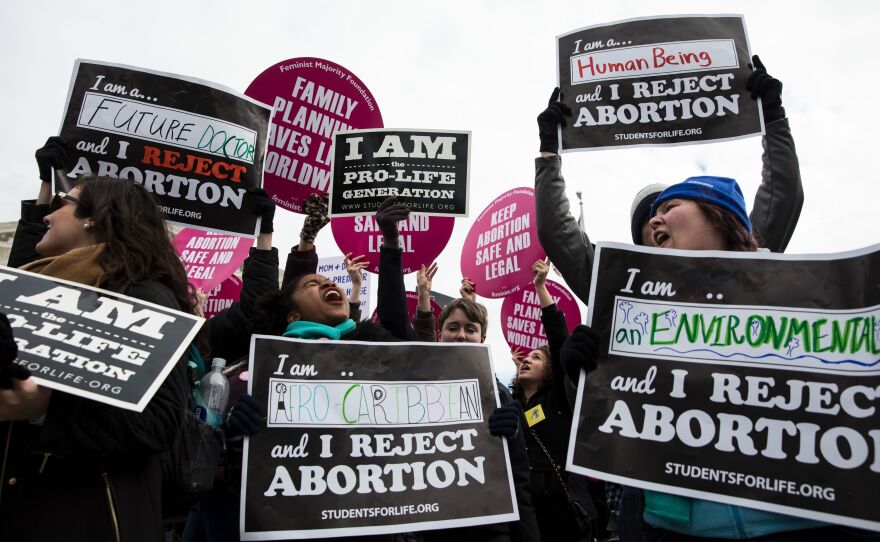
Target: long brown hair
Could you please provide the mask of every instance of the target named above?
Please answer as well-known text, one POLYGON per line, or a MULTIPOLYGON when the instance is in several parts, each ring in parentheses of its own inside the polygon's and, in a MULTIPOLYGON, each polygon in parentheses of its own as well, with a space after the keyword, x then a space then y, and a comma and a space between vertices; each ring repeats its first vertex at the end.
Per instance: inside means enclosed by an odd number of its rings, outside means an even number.
POLYGON ((182 310, 192 313, 195 305, 194 289, 187 279, 183 266, 172 244, 162 215, 153 196, 140 185, 129 181, 95 176, 86 176, 77 180, 75 186, 80 188, 79 202, 74 211, 75 217, 89 218, 92 223, 90 230, 97 241, 106 244, 98 262, 106 276, 105 285, 124 290, 135 283, 153 279, 168 287, 174 294, 182 310))
POLYGON ((752 252, 757 251, 761 243, 760 234, 754 229, 750 233, 742 223, 733 213, 715 205, 699 200, 693 200, 709 221, 722 235, 725 245, 724 250, 733 251, 752 252))

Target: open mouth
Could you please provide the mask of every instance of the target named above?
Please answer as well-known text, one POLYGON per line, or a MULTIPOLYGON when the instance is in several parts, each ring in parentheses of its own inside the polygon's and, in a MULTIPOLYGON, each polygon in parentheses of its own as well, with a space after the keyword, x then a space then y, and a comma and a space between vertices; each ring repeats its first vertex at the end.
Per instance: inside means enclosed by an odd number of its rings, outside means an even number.
POLYGON ((325 303, 334 304, 343 304, 343 296, 338 290, 332 289, 325 293, 322 299, 325 303))
POLYGON ((655 245, 659 247, 663 245, 663 243, 671 237, 665 232, 661 231, 655 231, 653 235, 653 240, 655 245))

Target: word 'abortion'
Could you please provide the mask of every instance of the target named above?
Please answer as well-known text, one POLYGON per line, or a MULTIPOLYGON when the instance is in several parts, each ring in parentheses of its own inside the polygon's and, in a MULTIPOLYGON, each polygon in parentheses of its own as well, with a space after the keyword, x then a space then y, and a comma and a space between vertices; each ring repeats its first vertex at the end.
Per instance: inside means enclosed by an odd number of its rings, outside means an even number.
MULTIPOLYGON (((621 399, 616 400, 607 419, 598 429, 605 434, 618 433, 621 437, 665 443, 677 438, 684 445, 693 448, 712 446, 719 451, 780 460, 792 460, 804 464, 824 463, 840 469, 854 469, 870 463, 869 470, 880 473, 880 429, 872 429, 865 432, 844 425, 849 418, 864 419, 875 415, 876 407, 870 404, 880 398, 880 386, 853 385, 841 388, 839 384, 790 378, 778 383, 776 378, 750 375, 742 378, 734 374, 713 372, 710 404, 753 407, 802 414, 825 415, 837 425, 824 427, 810 421, 797 421, 762 416, 755 419, 746 415, 731 413, 710 413, 695 407, 679 413, 665 405, 641 404, 641 411, 631 409, 627 402, 621 399)), ((670 397, 684 398, 686 370, 674 370, 675 381, 670 397)), ((652 366, 646 381, 650 381, 657 368, 652 366)), ((638 393, 655 393, 649 386, 638 393)))
MULTIPOLYGON (((458 457, 451 460, 441 459, 400 463, 346 465, 339 464, 327 469, 321 466, 301 465, 296 467, 297 483, 286 466, 277 466, 271 483, 264 493, 266 497, 285 496, 322 495, 328 490, 338 496, 354 492, 363 494, 425 490, 429 488, 445 488, 454 484, 460 488, 474 483, 485 485, 484 456, 478 456, 471 459, 458 457)), ((382 457, 474 451, 473 438, 478 434, 474 428, 456 431, 445 431, 438 433, 407 433, 398 436, 402 443, 392 447, 396 436, 388 434, 365 435, 361 434, 351 435, 351 457, 382 457)), ((322 435, 322 457, 332 457, 329 450, 330 435, 322 435)))
MULTIPOLYGON (((573 127, 601 125, 621 124, 646 124, 698 118, 722 117, 728 114, 739 115, 739 94, 728 95, 702 96, 695 99, 685 98, 669 100, 640 102, 636 104, 608 105, 600 105, 591 110, 589 106, 581 106, 573 127)), ((676 78, 670 80, 639 81, 631 83, 633 99, 650 98, 731 90, 732 72, 723 74, 676 78)), ((620 100, 620 84, 608 84, 611 101, 620 100)), ((594 99, 599 100, 598 91, 594 99)))

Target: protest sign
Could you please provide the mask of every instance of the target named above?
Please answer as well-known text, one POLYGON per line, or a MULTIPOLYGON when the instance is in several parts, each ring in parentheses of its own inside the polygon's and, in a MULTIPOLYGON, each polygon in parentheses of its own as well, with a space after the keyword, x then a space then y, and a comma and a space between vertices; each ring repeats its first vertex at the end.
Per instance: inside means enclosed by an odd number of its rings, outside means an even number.
MULTIPOLYGON (((403 273, 410 273, 418 271, 421 265, 428 265, 433 262, 443 250, 451 237, 455 222, 455 218, 412 214, 409 218, 398 223, 399 236, 398 243, 402 251, 403 273)), ((373 273, 379 273, 380 249, 384 241, 374 215, 366 216, 342 217, 331 219, 331 229, 338 246, 343 253, 351 253, 355 255, 365 255, 370 265, 367 270, 373 273)))
POLYGON ((69 155, 66 170, 69 179, 89 174, 125 179, 142 185, 155 196, 168 222, 180 225, 254 237, 259 220, 245 191, 262 186, 262 174, 270 111, 263 104, 216 84, 188 77, 121 65, 78 59, 74 67, 60 135, 68 143, 69 155))
POLYGON ((243 462, 241 521, 241 540, 301 539, 382 534, 506 522, 518 520, 506 441, 488 433, 488 417, 499 403, 488 347, 476 344, 370 343, 347 341, 310 341, 255 335, 251 342, 249 393, 267 407, 266 427, 246 441, 243 462))
POLYGON ((92 287, 6 267, 0 267, 0 303, 10 322, 18 349, 17 363, 27 368, 39 385, 126 409, 141 412, 192 341, 205 320, 151 303, 92 287))
POLYGON ((190 228, 185 228, 173 237, 173 244, 183 263, 190 283, 206 291, 213 289, 240 268, 242 264, 249 254, 250 249, 253 245, 253 239, 202 231, 190 228))
POLYGON ((501 298, 521 290, 532 281, 532 265, 537 261, 545 258, 546 254, 538 241, 535 219, 535 198, 533 189, 522 187, 505 192, 486 207, 473 224, 465 240, 461 257, 462 276, 468 278, 477 285, 477 294, 489 298, 501 298))
POLYGON ((560 152, 611 147, 679 144, 739 138, 763 133, 762 113, 758 102, 750 97, 744 86, 751 71, 749 47, 743 17, 736 15, 690 15, 641 18, 582 28, 557 37, 558 79, 563 101, 574 113, 561 125, 560 152))
POLYGON ((234 302, 239 301, 243 285, 241 279, 235 275, 231 275, 209 291, 208 292, 208 298, 205 303, 203 316, 206 320, 211 318, 221 311, 231 306, 234 302))
POLYGON ((470 132, 384 129, 380 130, 361 130, 337 133, 335 137, 331 187, 329 202, 329 216, 352 216, 360 214, 374 214, 385 199, 392 196, 416 213, 441 216, 468 216, 468 177, 470 157, 470 132))
POLYGON ((264 70, 245 90, 245 94, 272 107, 273 112, 265 165, 264 187, 280 207, 301 214, 303 204, 312 193, 324 194, 328 191, 331 177, 333 135, 340 130, 383 127, 381 113, 372 94, 358 77, 342 66, 320 58, 302 57, 282 61, 264 70))
MULTIPOLYGON (((516 292, 505 297, 501 309, 501 325, 504 336, 511 349, 520 348, 527 352, 539 348, 548 342, 541 319, 542 310, 540 302, 533 283, 516 292)), ((581 321, 580 309, 575 299, 567 289, 555 282, 547 279, 546 284, 549 293, 558 310, 565 314, 567 329, 571 332, 581 321)))
MULTIPOLYGON (((408 291, 405 293, 407 309, 407 319, 411 322, 417 312, 418 306, 418 296, 417 292, 408 291)), ((430 300, 431 312, 433 312, 435 340, 439 342, 439 317, 442 311, 442 307, 435 298, 435 297, 432 293, 430 300)), ((372 319, 375 322, 379 322, 379 316, 377 310, 373 310, 372 319)))
MULTIPOLYGON (((350 299, 352 294, 352 283, 351 276, 348 274, 343 255, 334 257, 320 258, 318 265, 317 272, 331 280, 344 289, 346 297, 350 299)), ((366 272, 361 272, 362 276, 362 283, 359 294, 359 305, 362 316, 369 312, 371 284, 370 274, 366 272)))
POLYGON ((755 253, 662 250, 613 244, 599 244, 593 269, 588 321, 600 337, 598 369, 581 378, 567 463, 569 470, 635 487, 879 530, 880 512, 874 504, 880 496, 880 436, 875 413, 880 375, 880 245, 847 253, 814 256, 755 253))

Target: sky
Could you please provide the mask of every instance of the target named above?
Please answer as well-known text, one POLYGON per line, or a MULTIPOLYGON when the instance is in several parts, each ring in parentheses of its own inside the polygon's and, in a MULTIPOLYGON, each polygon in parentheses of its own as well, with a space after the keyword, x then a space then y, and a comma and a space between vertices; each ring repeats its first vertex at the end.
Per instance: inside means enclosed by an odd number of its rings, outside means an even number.
MULTIPOLYGON (((845 251, 880 242, 880 236, 871 224, 880 200, 876 169, 877 148, 872 126, 880 126, 876 97, 880 80, 874 55, 880 3, 860 1, 663 1, 544 1, 320 1, 195 2, 156 0, 149 2, 32 1, 0 3, 0 65, 5 79, 0 91, 5 131, 0 136, 1 222, 17 220, 20 200, 35 197, 39 182, 33 152, 50 136, 58 133, 74 59, 83 58, 130 65, 206 79, 242 92, 262 70, 284 59, 313 56, 333 61, 356 74, 370 89, 382 112, 385 126, 472 131, 470 219, 458 219, 450 242, 439 258, 434 289, 454 296, 460 280, 460 248, 474 217, 499 194, 518 186, 533 186, 538 143, 536 120, 556 83, 555 37, 578 28, 637 17, 671 14, 744 14, 752 52, 760 55, 769 73, 784 82, 783 99, 798 151, 805 195, 803 211, 787 252, 812 254, 845 251)), ((761 144, 755 137, 736 141, 674 147, 606 150, 563 155, 563 169, 570 199, 576 208, 575 191, 583 192, 586 229, 593 241, 630 242, 629 209, 633 195, 651 182, 673 183, 702 173, 736 178, 750 203, 760 182, 761 144)), ((490 310, 489 341, 497 375, 506 383, 515 372, 499 327, 500 300, 483 300, 490 310)), ((303 217, 278 209, 274 243, 284 255, 296 241, 303 217)), ((319 255, 339 253, 328 227, 317 240, 319 255)), ((414 274, 405 281, 414 290, 414 274)))

